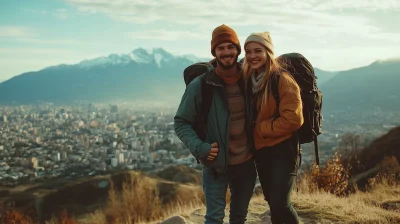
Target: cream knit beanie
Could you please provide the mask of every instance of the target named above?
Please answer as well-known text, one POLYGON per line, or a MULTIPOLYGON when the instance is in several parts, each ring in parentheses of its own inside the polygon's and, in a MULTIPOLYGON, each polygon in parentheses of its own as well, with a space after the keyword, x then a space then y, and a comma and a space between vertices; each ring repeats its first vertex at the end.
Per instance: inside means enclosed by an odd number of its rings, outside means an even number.
POLYGON ((244 45, 244 49, 246 49, 246 45, 251 42, 255 42, 260 44, 267 48, 268 51, 271 51, 272 54, 274 50, 274 45, 273 45, 271 37, 269 32, 254 32, 253 34, 252 32, 246 40, 244 45))

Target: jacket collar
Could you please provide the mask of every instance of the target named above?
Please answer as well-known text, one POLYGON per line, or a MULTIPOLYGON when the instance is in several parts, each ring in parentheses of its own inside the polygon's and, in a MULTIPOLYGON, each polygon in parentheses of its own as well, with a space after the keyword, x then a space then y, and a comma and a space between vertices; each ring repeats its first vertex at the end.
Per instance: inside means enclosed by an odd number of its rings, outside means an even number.
MULTIPOLYGON (((215 73, 215 69, 214 68, 210 68, 208 73, 206 77, 206 83, 216 86, 219 86, 224 87, 225 85, 224 81, 223 81, 219 75, 215 73)), ((239 82, 240 86, 243 82, 243 77, 241 77, 238 82, 239 82)), ((240 66, 240 64, 237 65, 240 66)))

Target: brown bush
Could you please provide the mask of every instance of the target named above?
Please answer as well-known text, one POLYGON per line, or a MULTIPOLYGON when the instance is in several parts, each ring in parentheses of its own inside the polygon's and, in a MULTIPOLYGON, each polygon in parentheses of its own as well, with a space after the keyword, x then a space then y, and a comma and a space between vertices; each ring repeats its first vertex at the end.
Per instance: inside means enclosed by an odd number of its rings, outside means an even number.
POLYGON ((78 224, 78 222, 73 219, 73 218, 69 216, 67 210, 65 209, 63 209, 60 213, 58 217, 55 217, 47 223, 52 224, 78 224))
POLYGON ((397 157, 391 156, 389 157, 385 157, 381 163, 379 165, 379 169, 378 174, 377 174, 373 177, 368 179, 368 183, 367 188, 370 189, 374 188, 376 185, 381 184, 385 184, 391 186, 399 185, 400 183, 400 164, 396 158, 397 157))
POLYGON ((33 224, 37 223, 37 220, 34 219, 32 215, 28 212, 25 213, 17 210, 11 209, 5 209, 5 211, 1 209, 0 210, 0 214, 4 212, 3 216, 0 216, 0 223, 24 224, 33 224))
POLYGON ((389 181, 388 185, 389 184, 393 185, 395 184, 399 184, 400 182, 400 166, 399 162, 395 156, 391 156, 389 157, 385 157, 381 163, 379 165, 379 173, 389 181))
POLYGON ((103 211, 105 216, 105 222, 110 224, 119 223, 131 223, 150 222, 168 217, 172 211, 182 209, 186 207, 196 206, 201 204, 201 192, 199 186, 182 186, 176 183, 172 183, 155 180, 143 174, 137 173, 132 173, 130 177, 125 181, 123 182, 121 191, 116 190, 112 183, 109 193, 109 198, 106 207, 103 211))
POLYGON ((314 164, 311 169, 309 176, 311 182, 315 184, 318 189, 337 195, 343 195, 347 193, 348 187, 348 180, 349 176, 347 171, 342 164, 340 158, 340 154, 336 152, 332 158, 328 159, 324 165, 320 167, 314 164))
POLYGON ((150 221, 159 218, 163 212, 160 199, 159 200, 157 188, 154 183, 140 174, 131 174, 131 177, 122 184, 122 192, 117 192, 112 184, 109 194, 109 199, 108 206, 105 212, 107 223, 137 223, 141 221, 150 221))

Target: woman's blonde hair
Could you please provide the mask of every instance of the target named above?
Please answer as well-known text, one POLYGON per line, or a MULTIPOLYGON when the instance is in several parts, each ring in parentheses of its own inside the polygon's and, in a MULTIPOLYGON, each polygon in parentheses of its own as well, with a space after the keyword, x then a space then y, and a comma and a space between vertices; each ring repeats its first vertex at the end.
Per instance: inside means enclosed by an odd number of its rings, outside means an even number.
MULTIPOLYGON (((276 60, 273 51, 263 46, 267 53, 267 61, 265 67, 266 74, 262 77, 259 97, 261 97, 261 105, 258 105, 262 107, 267 104, 267 102, 270 92, 271 87, 271 83, 270 80, 274 80, 272 76, 277 75, 285 71, 287 72, 284 65, 284 60, 276 60)), ((254 72, 255 70, 251 68, 247 61, 246 57, 245 56, 243 63, 243 74, 246 85, 246 87, 249 80, 251 76, 254 72)))

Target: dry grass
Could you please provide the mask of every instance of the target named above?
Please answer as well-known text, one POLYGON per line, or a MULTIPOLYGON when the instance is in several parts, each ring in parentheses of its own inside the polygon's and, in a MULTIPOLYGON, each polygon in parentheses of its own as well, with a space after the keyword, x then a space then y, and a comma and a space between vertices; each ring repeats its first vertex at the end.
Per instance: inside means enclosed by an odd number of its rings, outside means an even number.
POLYGON ((293 193, 292 201, 301 217, 306 220, 310 220, 319 221, 328 220, 335 223, 400 223, 400 211, 395 209, 385 209, 388 202, 400 203, 400 183, 394 179, 391 171, 394 165, 391 165, 389 171, 370 179, 370 184, 366 187, 367 191, 359 191, 356 186, 350 186, 348 183, 348 172, 341 163, 341 159, 339 154, 335 154, 332 158, 327 161, 324 165, 319 167, 313 166, 311 170, 302 175, 297 183, 298 191, 293 193))
POLYGON ((316 220, 330 220, 336 223, 400 223, 400 215, 399 211, 393 211, 382 209, 382 203, 389 201, 396 201, 400 202, 400 185, 392 186, 381 184, 376 186, 373 190, 366 192, 361 192, 359 191, 346 197, 339 197, 323 191, 319 191, 308 193, 293 193, 293 202, 300 216, 316 220))
MULTIPOLYGON (((345 192, 348 187, 346 172, 341 165, 338 153, 323 166, 313 168, 299 179, 298 186, 299 192, 294 192, 292 201, 303 223, 400 223, 400 211, 387 209, 384 205, 390 202, 400 202, 400 185, 396 182, 380 177, 373 178, 367 192, 356 190, 352 193, 345 192)), ((170 198, 166 205, 161 199, 158 191, 159 181, 140 175, 133 175, 129 181, 125 183, 121 193, 111 190, 109 203, 105 209, 97 212, 79 222, 84 224, 101 223, 129 224, 134 223, 157 223, 171 216, 180 215, 195 223, 202 223, 205 210, 203 192, 199 186, 191 185, 170 185, 174 182, 165 182, 163 186, 168 188, 167 192, 174 192, 174 196, 162 194, 162 198, 170 198), (138 195, 147 195, 139 198, 138 195)), ((268 219, 265 214, 269 207, 261 195, 255 195, 251 201, 247 223, 262 224, 268 219)), ((230 195, 228 190, 227 195, 226 222, 229 212, 229 199, 230 195)))
POLYGON ((170 182, 162 182, 162 185, 157 181, 141 174, 137 174, 133 173, 129 179, 123 183, 122 191, 118 192, 112 187, 109 193, 109 201, 105 208, 94 213, 79 220, 79 223, 88 224, 102 224, 120 224, 143 223, 156 223, 168 217, 179 214, 188 217, 189 214, 202 205, 202 193, 199 186, 181 185, 170 182), (170 196, 164 192, 161 196, 159 187, 163 188, 167 187, 167 193, 170 189, 170 196), (167 201, 162 199, 168 198, 167 201))
MULTIPOLYGON (((400 223, 400 185, 398 177, 399 162, 392 158, 387 158, 380 166, 380 174, 369 179, 366 191, 362 191, 353 186, 349 186, 347 171, 340 162, 340 156, 337 154, 320 167, 314 166, 300 177, 295 188, 300 190, 293 193, 292 201, 303 223, 367 223, 400 223)), ((77 223, 88 224, 121 224, 144 223, 158 223, 172 216, 179 215, 195 223, 203 223, 205 210, 204 203, 204 196, 200 185, 184 184, 152 178, 143 174, 132 172, 121 181, 123 187, 116 187, 112 184, 109 191, 107 203, 101 208, 90 214, 83 217, 74 218, 64 211, 52 219, 46 224, 73 224, 77 223)), ((254 224, 268 223, 268 206, 261 194, 255 194, 250 205, 247 223, 254 224)), ((25 221, 31 217, 10 211, 7 216, 0 217, 8 223, 12 220, 25 220, 21 222, 10 222, 13 223, 29 223, 36 224, 36 222, 25 221)), ((227 194, 226 221, 228 221, 230 195, 228 190, 227 194)))
POLYGON ((78 222, 74 220, 74 218, 69 216, 66 210, 63 210, 58 217, 54 217, 49 221, 45 223, 48 224, 78 224, 78 222))

